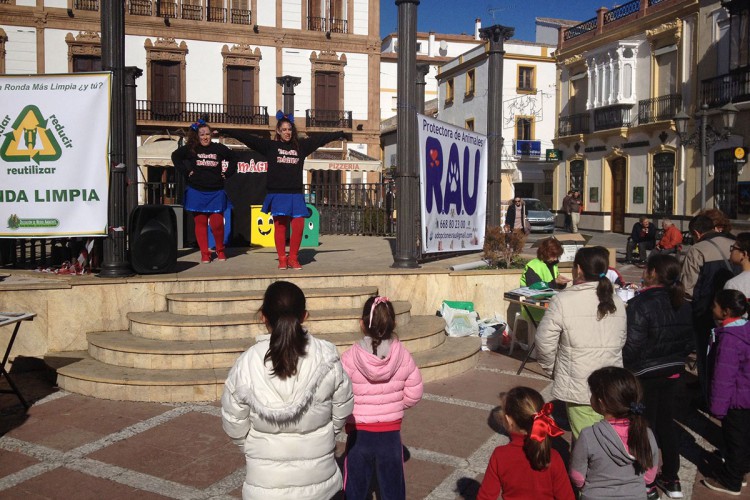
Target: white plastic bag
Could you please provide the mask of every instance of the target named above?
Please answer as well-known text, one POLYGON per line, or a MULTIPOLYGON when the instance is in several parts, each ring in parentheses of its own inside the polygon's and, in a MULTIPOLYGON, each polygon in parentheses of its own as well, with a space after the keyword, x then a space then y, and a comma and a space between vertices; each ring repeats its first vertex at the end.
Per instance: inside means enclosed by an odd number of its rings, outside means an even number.
POLYGON ((469 311, 461 309, 457 309, 443 303, 440 312, 446 323, 445 331, 449 336, 456 337, 461 337, 479 334, 478 315, 475 311, 469 311))

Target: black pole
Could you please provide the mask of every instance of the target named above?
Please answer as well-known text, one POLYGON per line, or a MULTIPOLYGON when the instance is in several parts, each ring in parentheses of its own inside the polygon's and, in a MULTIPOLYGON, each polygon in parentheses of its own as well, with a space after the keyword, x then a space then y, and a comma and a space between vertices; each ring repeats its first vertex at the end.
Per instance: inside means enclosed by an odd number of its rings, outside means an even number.
POLYGON ((488 64, 488 99, 487 122, 488 150, 488 171, 487 216, 487 226, 499 226, 502 206, 501 191, 502 147, 503 147, 502 126, 503 78, 504 41, 513 36, 515 28, 498 25, 494 25, 489 27, 480 29, 481 38, 489 41, 488 64))
POLYGON ((103 265, 99 277, 120 277, 131 276, 133 273, 127 260, 126 243, 126 220, 127 216, 126 193, 125 134, 124 67, 125 23, 125 2, 106 2, 101 2, 102 64, 104 71, 112 71, 110 158, 110 178, 108 216, 108 237, 104 239, 103 265))
POLYGON ((425 92, 426 82, 425 78, 428 73, 430 68, 429 64, 421 63, 417 65, 416 69, 417 75, 416 87, 417 97, 417 112, 424 115, 425 109, 425 92))
POLYGON ((294 87, 301 83, 301 79, 302 78, 288 75, 284 75, 276 79, 278 84, 282 86, 283 106, 283 112, 286 114, 294 114, 294 100, 295 96, 294 87))
POLYGON ((140 68, 129 66, 124 69, 125 103, 124 111, 125 121, 125 163, 127 166, 127 175, 126 194, 127 204, 126 213, 130 215, 138 204, 138 180, 137 147, 136 106, 136 79, 142 76, 143 72, 140 68))
POLYGON ((398 219, 396 235, 396 249, 392 268, 417 268, 417 231, 419 218, 418 163, 417 144, 418 140, 417 117, 416 33, 418 0, 395 0, 398 11, 398 42, 399 46, 397 64, 397 133, 396 204, 398 208, 398 219))

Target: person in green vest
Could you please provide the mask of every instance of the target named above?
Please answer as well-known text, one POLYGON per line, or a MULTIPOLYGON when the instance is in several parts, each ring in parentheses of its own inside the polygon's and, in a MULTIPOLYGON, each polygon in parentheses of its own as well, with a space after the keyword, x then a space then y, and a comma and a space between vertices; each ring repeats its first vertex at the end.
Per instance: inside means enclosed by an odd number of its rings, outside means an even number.
MULTIPOLYGON (((537 257, 528 262, 520 279, 520 286, 525 287, 535 285, 539 287, 545 287, 555 289, 561 289, 565 288, 570 280, 559 274, 558 265, 560 256, 564 253, 562 247, 558 240, 552 237, 540 241, 537 250, 537 257)), ((532 309, 529 311, 535 323, 538 324, 544 314, 544 310, 532 309)), ((529 330, 533 329, 533 325, 529 320, 529 315, 524 307, 522 314, 529 324, 529 330)), ((529 345, 533 344, 532 337, 534 336, 530 330, 529 340, 529 345)))

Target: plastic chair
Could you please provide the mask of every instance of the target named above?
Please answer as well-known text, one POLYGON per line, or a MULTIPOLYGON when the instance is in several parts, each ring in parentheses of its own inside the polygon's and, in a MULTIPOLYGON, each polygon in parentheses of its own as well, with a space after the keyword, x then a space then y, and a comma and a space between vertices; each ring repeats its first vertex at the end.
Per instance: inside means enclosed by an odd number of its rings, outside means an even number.
POLYGON ((535 328, 532 323, 522 316, 521 312, 516 312, 511 333, 510 345, 508 355, 512 355, 516 342, 525 350, 529 349, 534 343, 535 332, 535 328), (516 340, 516 334, 519 321, 526 323, 528 336, 527 335, 528 344, 524 345, 516 340))

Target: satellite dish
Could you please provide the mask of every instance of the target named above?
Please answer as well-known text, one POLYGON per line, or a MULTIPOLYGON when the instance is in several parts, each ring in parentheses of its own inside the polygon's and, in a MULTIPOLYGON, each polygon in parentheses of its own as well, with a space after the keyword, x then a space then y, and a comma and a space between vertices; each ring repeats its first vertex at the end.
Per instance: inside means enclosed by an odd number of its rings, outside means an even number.
POLYGON ((448 45, 447 41, 443 40, 441 40, 440 45, 440 50, 447 50, 448 45))

